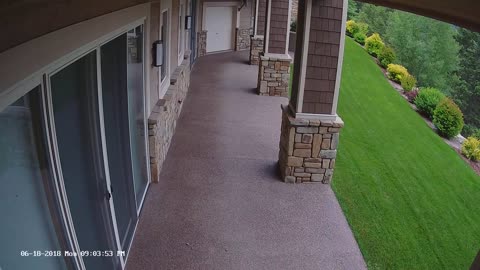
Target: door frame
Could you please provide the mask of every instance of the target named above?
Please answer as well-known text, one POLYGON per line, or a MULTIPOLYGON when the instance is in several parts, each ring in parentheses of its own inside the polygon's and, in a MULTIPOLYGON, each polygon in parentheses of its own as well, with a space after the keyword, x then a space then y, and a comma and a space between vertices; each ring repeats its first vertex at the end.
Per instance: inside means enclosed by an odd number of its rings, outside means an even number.
MULTIPOLYGON (((207 54, 212 54, 229 51, 235 51, 236 29, 238 28, 239 22, 239 13, 238 8, 241 2, 237 1, 227 1, 225 2, 205 2, 203 3, 202 14, 202 30, 206 31, 206 12, 207 8, 212 7, 231 7, 232 9, 232 30, 231 43, 232 49, 225 50, 212 52, 207 52, 207 54)), ((207 33, 207 41, 208 39, 208 31, 207 33)))

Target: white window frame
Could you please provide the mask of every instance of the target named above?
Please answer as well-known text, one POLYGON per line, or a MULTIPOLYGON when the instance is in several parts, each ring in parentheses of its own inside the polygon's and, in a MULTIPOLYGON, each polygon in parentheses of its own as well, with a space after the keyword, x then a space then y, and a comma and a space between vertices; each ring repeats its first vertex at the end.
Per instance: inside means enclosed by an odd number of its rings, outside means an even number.
POLYGON ((179 64, 180 66, 183 61, 185 50, 185 25, 186 7, 185 0, 181 0, 179 4, 179 10, 178 14, 179 18, 178 33, 177 37, 178 41, 178 66, 179 64))
POLYGON ((169 7, 161 10, 159 18, 160 18, 159 27, 159 36, 162 41, 165 48, 166 54, 162 56, 165 60, 165 67, 160 67, 158 71, 159 73, 160 86, 159 89, 159 99, 162 99, 167 91, 170 84, 170 54, 171 32, 171 13, 169 7), (165 30, 167 36, 165 37, 162 36, 163 18, 166 13, 167 19, 167 26, 165 30), (165 69, 165 76, 162 81, 161 73, 163 69, 165 69))

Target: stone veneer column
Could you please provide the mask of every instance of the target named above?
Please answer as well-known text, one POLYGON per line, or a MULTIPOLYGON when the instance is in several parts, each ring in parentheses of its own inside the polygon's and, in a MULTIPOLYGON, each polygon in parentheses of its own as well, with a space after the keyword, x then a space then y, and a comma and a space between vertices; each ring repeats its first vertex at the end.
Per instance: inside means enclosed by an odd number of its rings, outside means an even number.
POLYGON ((266 16, 267 0, 255 0, 255 13, 253 34, 250 38, 250 65, 259 65, 260 55, 263 51, 264 41, 264 36, 266 24, 265 25, 266 20, 266 16))
POLYGON ((346 14, 348 5, 347 0, 299 0, 297 27, 297 36, 291 98, 288 106, 282 106, 282 121, 279 156, 279 165, 283 181, 291 183, 316 182, 327 183, 331 182, 336 161, 337 148, 339 141, 339 133, 344 124, 340 117, 336 114, 343 57, 346 14))
POLYGON ((251 44, 251 36, 253 32, 253 28, 236 28, 236 34, 235 45, 236 43, 235 49, 236 51, 245 50, 249 49, 251 44))
POLYGON ((264 53, 260 53, 260 57, 258 81, 258 91, 259 95, 279 96, 288 97, 288 90, 290 75, 290 65, 293 59, 288 55, 289 32, 291 4, 291 0, 267 0, 265 33, 264 40, 264 53))
POLYGON ((206 55, 206 48, 207 36, 207 32, 206 30, 202 30, 202 31, 197 32, 197 57, 200 57, 206 55))

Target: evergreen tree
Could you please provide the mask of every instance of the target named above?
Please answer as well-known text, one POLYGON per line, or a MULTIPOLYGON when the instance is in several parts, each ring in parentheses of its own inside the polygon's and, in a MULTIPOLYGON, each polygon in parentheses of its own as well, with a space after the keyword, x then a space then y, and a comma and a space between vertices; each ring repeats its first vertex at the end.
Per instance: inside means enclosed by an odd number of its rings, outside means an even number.
POLYGON ((452 96, 462 110, 464 114, 466 124, 480 129, 480 34, 464 29, 459 29, 455 38, 460 46, 459 55, 459 65, 456 73, 457 77, 455 87, 452 92, 452 96))
POLYGON ((398 62, 403 65, 417 78, 419 86, 426 86, 438 88, 448 95, 452 89, 451 78, 458 65, 458 53, 459 47, 454 37, 456 33, 455 29, 452 25, 432 19, 410 13, 399 11, 394 11, 389 17, 385 39, 395 50, 398 62))
POLYGON ((394 11, 391 9, 371 4, 362 4, 359 8, 359 13, 357 17, 357 21, 367 23, 369 26, 369 30, 370 34, 375 32, 380 34, 382 37, 385 36, 388 24, 391 14, 394 11))

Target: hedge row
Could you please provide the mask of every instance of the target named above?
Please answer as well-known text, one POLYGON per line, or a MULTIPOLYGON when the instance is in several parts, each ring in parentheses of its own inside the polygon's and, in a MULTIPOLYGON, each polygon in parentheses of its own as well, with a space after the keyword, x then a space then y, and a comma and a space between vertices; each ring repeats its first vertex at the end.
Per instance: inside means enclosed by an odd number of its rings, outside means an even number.
MULTIPOLYGON (((374 33, 367 37, 368 29, 368 25, 364 23, 358 23, 350 19, 346 24, 346 34, 351 37, 358 43, 364 46, 367 52, 378 60, 379 65, 387 69, 387 77, 394 82, 401 84, 405 94, 410 102, 415 104, 420 112, 427 117, 432 120, 440 135, 449 138, 451 138, 459 134, 464 125, 463 114, 457 105, 449 98, 437 89, 428 87, 420 89, 416 87, 417 80, 408 71, 404 66, 395 63, 396 57, 394 49, 386 45, 378 33, 374 33)), ((463 147, 469 151, 467 157, 474 159, 476 157, 480 158, 480 154, 476 152, 470 153, 476 148, 472 146, 472 139, 469 140, 468 146, 463 147)), ((479 143, 479 150, 480 152, 480 141, 479 143)))

